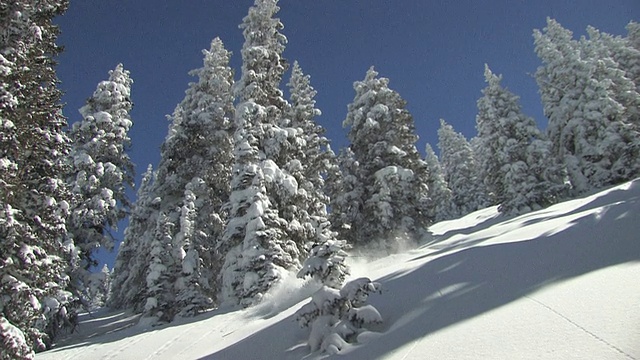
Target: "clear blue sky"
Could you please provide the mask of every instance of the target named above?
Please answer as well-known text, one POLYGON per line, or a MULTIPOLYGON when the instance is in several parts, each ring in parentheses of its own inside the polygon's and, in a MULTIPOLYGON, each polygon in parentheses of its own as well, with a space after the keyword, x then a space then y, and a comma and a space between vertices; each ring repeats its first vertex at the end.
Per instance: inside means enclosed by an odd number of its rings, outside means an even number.
MULTIPOLYGON (((428 141, 436 149, 438 121, 442 117, 469 138, 475 135, 476 102, 484 85, 483 66, 487 62, 494 72, 503 74, 503 84, 520 96, 526 113, 535 118, 542 127, 546 127, 533 74, 540 63, 534 52, 532 33, 534 28, 543 29, 547 16, 553 17, 577 36, 583 35, 587 24, 613 34, 626 35, 625 25, 631 20, 640 21, 640 2, 636 0, 396 0, 323 0, 319 1, 281 0, 279 16, 285 26, 283 32, 289 40, 285 55, 290 63, 297 59, 318 92, 317 105, 324 113, 318 120, 326 129, 336 151, 346 144, 346 132, 342 127, 347 105, 354 99, 353 82, 364 78, 366 70, 372 65, 408 103, 408 108, 413 115, 420 138, 417 146, 421 152, 428 141)), ((59 59, 58 73, 66 104, 65 113, 71 123, 80 120, 78 109, 93 92, 98 82, 107 78, 108 72, 121 62, 129 70, 134 81, 132 92, 134 126, 130 133, 133 143, 131 155, 137 166, 137 180, 148 164, 158 165, 159 147, 167 133, 168 122, 166 117, 182 99, 189 82, 195 80, 186 73, 202 65, 202 49, 208 48, 211 40, 218 35, 233 54, 232 64, 239 78, 242 35, 238 27, 254 0, 72 0, 67 13, 56 20, 62 30, 58 42, 66 47, 59 59)), ((286 74, 283 85, 289 80, 286 74)))

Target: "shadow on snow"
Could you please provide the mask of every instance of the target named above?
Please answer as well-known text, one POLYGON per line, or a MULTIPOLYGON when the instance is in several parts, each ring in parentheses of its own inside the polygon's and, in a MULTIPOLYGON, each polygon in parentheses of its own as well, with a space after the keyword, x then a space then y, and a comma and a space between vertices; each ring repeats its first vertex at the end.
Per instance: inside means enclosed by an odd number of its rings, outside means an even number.
MULTIPOLYGON (((568 212, 576 217, 560 231, 547 233, 535 239, 472 247, 441 255, 408 272, 390 274, 377 280, 383 285, 384 295, 371 297, 370 301, 383 315, 385 327, 379 341, 372 340, 365 345, 350 348, 348 358, 371 359, 380 357, 437 331, 505 305, 551 283, 571 278, 623 263, 640 261, 640 239, 635 231, 640 221, 640 205, 636 191, 630 192, 615 188, 605 195, 596 197, 568 212)), ((289 327, 297 325, 291 316, 203 359, 232 359, 251 358, 259 354, 303 359, 308 352, 305 342, 308 331, 291 332, 289 327)), ((547 221, 552 214, 545 211, 546 216, 539 217, 537 221, 547 221)), ((523 222, 529 221, 535 213, 524 215, 523 222)), ((640 180, 629 185, 640 188, 640 180)))

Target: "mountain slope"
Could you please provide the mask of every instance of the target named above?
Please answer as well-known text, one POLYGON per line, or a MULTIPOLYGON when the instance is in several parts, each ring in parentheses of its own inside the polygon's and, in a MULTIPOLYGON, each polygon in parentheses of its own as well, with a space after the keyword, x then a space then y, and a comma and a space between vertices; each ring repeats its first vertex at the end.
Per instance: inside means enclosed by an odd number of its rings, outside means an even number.
MULTIPOLYGON (((360 337, 359 343, 334 356, 352 359, 498 359, 525 358, 548 359, 640 359, 640 179, 584 198, 573 200, 515 218, 503 218, 494 207, 478 211, 457 220, 442 222, 431 227, 432 237, 417 249, 376 260, 352 259, 353 277, 367 276, 382 283, 384 294, 371 296, 370 301, 381 313, 385 321, 379 328, 360 337)), ((146 329, 144 324, 87 338, 90 333, 106 333, 95 324, 105 324, 105 330, 123 325, 106 317, 79 325, 80 331, 58 348, 38 355, 39 359, 321 359, 326 354, 311 354, 304 344, 309 330, 299 328, 294 319, 294 313, 314 290, 313 286, 291 277, 275 289, 262 305, 242 311, 217 310, 170 326, 146 329)))

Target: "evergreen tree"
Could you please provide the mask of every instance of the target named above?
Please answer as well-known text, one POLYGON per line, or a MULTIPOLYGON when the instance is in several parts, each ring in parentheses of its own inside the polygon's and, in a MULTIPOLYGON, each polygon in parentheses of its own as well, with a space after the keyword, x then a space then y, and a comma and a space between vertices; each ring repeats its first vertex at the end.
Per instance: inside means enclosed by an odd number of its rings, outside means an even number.
POLYGON ((133 165, 126 151, 130 146, 129 129, 133 125, 129 115, 132 105, 130 100, 131 80, 128 73, 120 63, 115 69, 109 72, 109 80, 100 82, 94 94, 80 110, 83 120, 74 124, 70 132, 72 143, 70 173, 67 180, 74 197, 68 230, 72 235, 80 257, 78 267, 73 273, 73 285, 77 287, 77 292, 81 295, 88 286, 91 268, 98 265, 94 253, 100 246, 112 251, 114 244, 110 229, 117 229, 117 223, 126 216, 130 207, 130 202, 125 193, 126 187, 133 187, 133 165))
POLYGON ((471 146, 462 133, 456 133, 452 126, 441 119, 438 134, 439 141, 438 146, 440 151, 442 168, 445 180, 451 190, 451 215, 455 217, 462 216, 487 206, 487 202, 485 188, 479 178, 479 173, 476 161, 471 146))
POLYGON ((364 190, 359 181, 358 177, 360 165, 350 147, 347 147, 342 149, 337 158, 339 170, 332 172, 328 182, 328 188, 330 199, 331 210, 330 219, 333 229, 338 232, 340 238, 344 239, 350 244, 355 244, 358 237, 358 228, 354 225, 364 223, 363 212, 362 214, 364 190))
POLYGON ((2 342, 2 358, 30 358, 34 355, 30 349, 41 350, 49 346, 60 324, 58 319, 65 320, 70 294, 66 291, 69 279, 67 266, 73 244, 67 241, 65 220, 69 212, 71 197, 63 178, 65 171, 64 160, 69 151, 69 141, 63 130, 67 120, 62 116, 60 101, 61 93, 58 89, 54 58, 61 50, 55 43, 58 30, 51 20, 66 9, 68 2, 60 0, 34 1, 23 0, 0 3, 0 334, 2 342))
MULTIPOLYGON (((577 194, 631 179, 640 173, 640 132, 638 128, 638 106, 640 99, 635 85, 596 42, 583 39, 579 42, 572 38, 572 33, 554 20, 548 18, 547 25, 543 31, 534 30, 536 52, 543 62, 536 74, 546 115, 549 119, 548 134, 553 146, 553 153, 566 163, 570 180, 577 194)), ((598 37, 592 29, 593 36, 598 37)))
POLYGON ((451 191, 444 177, 443 171, 437 156, 430 144, 427 144, 425 151, 426 152, 425 161, 429 170, 428 178, 426 183, 429 189, 430 206, 429 207, 429 218, 436 222, 450 219, 454 217, 451 213, 451 191))
POLYGON ((379 78, 373 67, 368 70, 364 80, 354 83, 356 95, 353 101, 348 107, 348 113, 343 125, 350 127, 348 136, 351 142, 351 148, 360 167, 356 175, 359 186, 363 188, 362 204, 363 222, 351 224, 358 229, 358 235, 353 241, 357 245, 379 242, 385 247, 393 249, 405 241, 415 241, 428 223, 427 215, 428 193, 426 182, 428 170, 415 145, 417 138, 412 117, 405 107, 406 103, 399 94, 388 87, 389 79, 379 78))
MULTIPOLYGON (((140 213, 150 217, 149 222, 156 221, 155 226, 145 226, 138 222, 132 222, 131 237, 125 237, 145 251, 132 256, 136 259, 134 269, 125 269, 116 263, 113 298, 110 303, 116 306, 131 306, 160 321, 171 321, 175 315, 189 316, 214 306, 214 298, 218 290, 216 285, 221 260, 215 252, 217 242, 222 233, 226 212, 222 206, 229 199, 231 167, 233 100, 233 72, 229 66, 230 52, 224 49, 222 41, 217 38, 212 41, 210 50, 204 50, 204 64, 202 68, 192 71, 191 75, 198 76, 198 82, 191 83, 183 101, 177 106, 172 116, 169 132, 161 148, 161 161, 147 194, 139 198, 136 207, 140 206, 140 213)), ((119 256, 130 258, 134 248, 128 245, 119 256)))
MULTIPOLYGON (((327 209, 329 198, 325 192, 325 179, 337 171, 336 157, 329 145, 329 141, 324 135, 325 129, 315 122, 315 117, 321 114, 320 110, 316 108, 314 99, 316 92, 310 84, 310 77, 304 74, 298 62, 294 62, 291 77, 288 85, 290 89, 290 104, 285 113, 285 120, 289 129, 295 129, 295 133, 300 135, 290 141, 293 145, 290 154, 290 160, 282 166, 295 178, 299 188, 295 197, 290 197, 291 201, 286 205, 281 213, 288 222, 287 235, 295 241, 303 257, 309 248, 321 246, 328 248, 335 248, 334 244, 342 243, 336 239, 337 233, 332 230, 327 209)), ((309 257, 315 257, 312 249, 309 257)))
POLYGON ((157 219, 159 201, 156 201, 151 192, 151 187, 154 177, 153 167, 149 165, 142 178, 132 210, 128 225, 124 232, 124 239, 120 244, 113 271, 111 289, 107 304, 111 307, 119 309, 133 308, 135 312, 141 312, 144 304, 145 282, 146 272, 149 265, 146 258, 150 251, 152 237, 149 235, 154 227, 157 219))
POLYGON ((219 250, 226 257, 221 274, 222 288, 222 300, 231 303, 248 305, 260 300, 264 293, 280 278, 283 270, 299 265, 300 249, 294 240, 287 237, 287 229, 292 225, 280 215, 278 205, 287 203, 289 198, 298 195, 298 184, 294 177, 279 167, 290 157, 286 154, 288 132, 280 127, 287 105, 278 86, 288 65, 282 55, 287 38, 278 31, 284 27, 279 19, 273 17, 279 9, 276 0, 256 0, 255 5, 251 7, 241 26, 245 40, 242 50, 242 75, 237 87, 236 127, 233 171, 229 209, 229 217, 219 250))
POLYGON ((538 129, 534 120, 524 115, 519 104, 519 98, 500 85, 501 76, 494 75, 486 64, 485 67, 485 80, 488 86, 482 91, 483 95, 477 102, 478 112, 476 119, 479 145, 476 154, 482 178, 494 204, 500 204, 500 212, 519 213, 538 209, 556 202, 561 195, 563 187, 563 179, 561 169, 550 156, 536 158, 529 155, 532 151, 543 152, 550 146, 538 129))

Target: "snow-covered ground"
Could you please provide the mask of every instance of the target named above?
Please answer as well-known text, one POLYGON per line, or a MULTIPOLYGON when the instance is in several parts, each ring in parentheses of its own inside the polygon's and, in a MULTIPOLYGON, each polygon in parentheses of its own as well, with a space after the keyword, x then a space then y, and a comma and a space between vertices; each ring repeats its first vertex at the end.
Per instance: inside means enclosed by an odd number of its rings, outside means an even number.
MULTIPOLYGON (((383 294, 370 296, 370 301, 382 314, 385 322, 376 331, 359 337, 360 342, 333 356, 356 359, 640 359, 640 179, 602 192, 515 218, 499 217, 495 207, 478 211, 458 220, 442 222, 431 227, 433 238, 417 249, 372 261, 360 258, 351 260, 353 277, 367 276, 383 284, 383 294)), ((85 316, 76 333, 53 350, 38 354, 37 359, 316 359, 328 355, 310 354, 305 344, 309 329, 299 329, 293 314, 307 301, 314 288, 292 277, 274 290, 262 305, 242 311, 217 310, 163 327, 150 328, 136 323, 137 317, 119 313, 95 313, 93 317, 85 316)))

